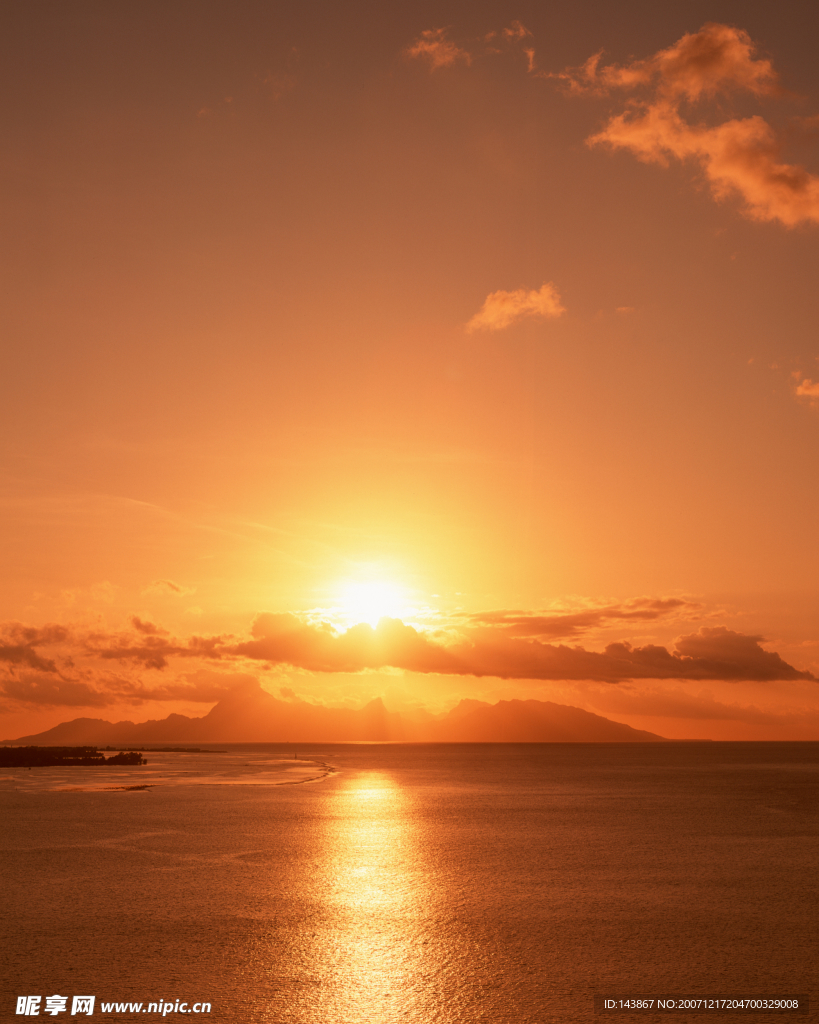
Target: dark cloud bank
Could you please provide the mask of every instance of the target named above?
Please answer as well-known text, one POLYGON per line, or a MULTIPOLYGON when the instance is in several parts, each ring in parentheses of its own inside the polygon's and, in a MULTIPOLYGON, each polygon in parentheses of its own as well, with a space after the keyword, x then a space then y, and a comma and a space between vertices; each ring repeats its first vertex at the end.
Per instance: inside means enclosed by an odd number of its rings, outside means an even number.
MULTIPOLYGON (((396 619, 382 619, 377 628, 362 623, 339 635, 324 627, 305 624, 291 615, 260 615, 253 625, 254 640, 233 646, 232 653, 273 664, 288 664, 316 671, 336 672, 393 667, 417 672, 496 677, 504 679, 621 681, 635 679, 753 680, 760 681, 811 679, 815 677, 786 664, 778 654, 761 648, 762 637, 740 634, 723 627, 705 627, 676 641, 674 651, 653 644, 637 648, 625 642, 610 643, 603 652, 507 635, 507 623, 499 629, 472 629, 465 639, 449 642, 418 631, 396 619)), ((542 629, 542 617, 532 617, 531 630, 542 629)), ((512 627, 519 630, 527 628, 518 615, 512 627)))
POLYGON ((236 683, 235 673, 257 666, 288 666, 320 673, 353 672, 394 668, 419 673, 540 681, 593 681, 614 684, 630 680, 711 680, 760 682, 814 680, 812 673, 791 666, 776 653, 762 648, 763 636, 738 633, 723 626, 705 627, 677 638, 672 648, 651 644, 636 646, 624 641, 610 643, 602 652, 555 640, 574 639, 589 630, 621 621, 650 621, 689 613, 698 606, 678 599, 640 599, 620 605, 590 608, 566 613, 536 614, 503 611, 465 617, 453 631, 422 632, 396 619, 383 618, 376 628, 364 623, 339 633, 326 623, 309 623, 292 614, 259 614, 247 639, 226 635, 176 639, 154 624, 133 618, 130 629, 119 632, 84 632, 53 624, 37 628, 9 622, 0 629, 0 686, 8 699, 44 706, 98 706, 159 700, 217 701, 236 683), (172 663, 192 669, 181 681, 161 672, 172 663), (233 678, 204 670, 217 665, 234 672, 233 678))

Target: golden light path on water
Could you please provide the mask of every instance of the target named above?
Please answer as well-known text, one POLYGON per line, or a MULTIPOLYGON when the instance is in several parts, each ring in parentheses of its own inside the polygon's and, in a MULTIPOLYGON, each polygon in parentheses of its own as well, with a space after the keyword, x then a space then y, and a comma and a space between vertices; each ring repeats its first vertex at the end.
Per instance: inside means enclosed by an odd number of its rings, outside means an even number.
POLYGON ((349 780, 334 795, 333 815, 327 820, 325 865, 329 876, 325 896, 330 923, 316 952, 323 976, 315 1020, 355 1023, 430 1019, 430 976, 432 966, 424 925, 431 908, 428 873, 423 870, 423 854, 409 795, 387 773, 365 772, 349 780))
POLYGON ((337 793, 338 816, 330 823, 328 868, 332 879, 327 897, 337 926, 327 935, 328 948, 323 951, 328 973, 326 1013, 330 1019, 353 1020, 372 1019, 374 1014, 390 1018, 406 987, 407 951, 406 919, 409 915, 415 893, 406 868, 414 859, 405 805, 407 797, 386 774, 366 773, 337 793))
POLYGON ((465 867, 474 836, 471 820, 448 785, 431 787, 402 784, 400 774, 378 769, 343 771, 314 786, 299 787, 298 824, 280 847, 275 871, 267 876, 265 897, 257 907, 265 928, 244 952, 249 977, 259 970, 264 979, 253 996, 263 998, 262 1020, 269 1024, 458 1024, 515 1019, 502 1012, 493 921, 491 879, 475 883, 475 874, 465 867))

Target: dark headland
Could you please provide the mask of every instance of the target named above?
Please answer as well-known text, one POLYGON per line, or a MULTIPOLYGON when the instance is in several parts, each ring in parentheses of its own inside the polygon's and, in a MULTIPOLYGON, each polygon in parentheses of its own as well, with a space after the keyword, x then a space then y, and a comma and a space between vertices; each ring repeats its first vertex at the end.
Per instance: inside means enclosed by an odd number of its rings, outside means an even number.
POLYGON ((664 738, 571 706, 533 700, 508 700, 492 704, 475 700, 464 700, 447 714, 436 716, 422 709, 398 713, 388 711, 379 697, 359 709, 333 708, 298 700, 278 700, 256 683, 246 683, 229 693, 201 718, 172 714, 164 719, 135 724, 129 721, 113 722, 83 717, 64 723, 39 734, 3 740, 0 744, 51 744, 132 747, 148 743, 335 742, 370 741, 443 742, 664 742, 664 738))
POLYGON ((23 767, 42 767, 143 765, 147 763, 142 755, 136 751, 123 752, 107 757, 93 746, 70 747, 24 746, 0 748, 0 768, 23 767))

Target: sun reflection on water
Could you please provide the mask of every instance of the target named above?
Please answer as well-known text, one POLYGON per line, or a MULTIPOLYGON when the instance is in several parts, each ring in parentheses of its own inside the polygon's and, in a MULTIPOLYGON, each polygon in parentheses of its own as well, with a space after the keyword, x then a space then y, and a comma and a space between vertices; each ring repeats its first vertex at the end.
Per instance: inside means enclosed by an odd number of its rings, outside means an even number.
POLYGON ((387 774, 363 773, 337 792, 335 815, 328 823, 328 866, 330 873, 326 895, 334 923, 325 936, 325 948, 317 951, 327 970, 326 983, 322 988, 323 1019, 350 1023, 418 1019, 418 985, 423 975, 424 944, 418 941, 424 918, 424 872, 420 870, 421 851, 408 796, 387 774))

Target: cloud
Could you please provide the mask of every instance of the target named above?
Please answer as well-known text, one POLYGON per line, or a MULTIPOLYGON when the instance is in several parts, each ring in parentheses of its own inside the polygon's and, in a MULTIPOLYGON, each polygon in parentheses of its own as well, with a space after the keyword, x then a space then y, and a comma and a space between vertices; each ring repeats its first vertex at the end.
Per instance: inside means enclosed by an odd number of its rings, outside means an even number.
POLYGON ((513 20, 510 25, 500 30, 492 30, 468 42, 469 49, 460 46, 447 37, 447 28, 438 28, 424 31, 414 42, 403 51, 406 56, 428 61, 431 71, 461 62, 468 66, 481 57, 492 57, 521 50, 526 57, 529 73, 535 68, 535 53, 530 41, 534 34, 518 20, 513 20))
POLYGON ((670 158, 697 163, 718 200, 738 195, 745 203, 745 216, 758 221, 778 221, 790 227, 806 222, 819 222, 819 178, 798 165, 781 162, 781 141, 775 130, 761 116, 727 120, 715 125, 689 122, 681 112, 684 103, 693 103, 731 92, 748 92, 759 97, 781 94, 771 62, 756 56, 755 47, 747 33, 731 26, 709 23, 696 34, 686 34, 677 43, 647 59, 626 65, 601 66, 600 52, 580 67, 549 76, 561 79, 571 93, 607 94, 617 90, 647 89, 650 98, 631 101, 625 111, 610 118, 603 130, 587 139, 588 144, 628 150, 642 161, 667 166, 670 158))
POLYGON ((761 636, 747 637, 717 626, 707 653, 692 654, 686 645, 696 648, 697 637, 708 637, 708 629, 677 640, 674 651, 652 644, 637 648, 624 641, 610 644, 601 653, 582 648, 544 643, 536 640, 500 638, 490 640, 483 637, 469 649, 465 647, 452 653, 460 653, 471 674, 535 680, 592 680, 604 682, 617 682, 634 679, 669 679, 776 680, 814 678, 808 673, 800 672, 760 646, 761 636))
POLYGON ((424 59, 429 62, 431 71, 452 65, 459 61, 464 61, 468 66, 471 62, 472 58, 470 53, 460 48, 453 42, 447 39, 445 27, 423 31, 418 39, 405 50, 406 55, 412 58, 424 59))
POLYGON ((56 663, 51 659, 44 658, 36 652, 36 648, 61 643, 67 639, 69 633, 64 627, 52 624, 39 628, 25 626, 18 622, 9 622, 0 627, 0 661, 13 671, 13 666, 22 666, 48 673, 57 671, 56 663))
POLYGON ((396 619, 382 618, 376 629, 363 622, 339 634, 326 625, 309 625, 290 614, 263 614, 255 620, 252 630, 254 640, 234 646, 231 653, 257 660, 288 664, 318 672, 346 672, 393 667, 424 673, 430 672, 463 674, 464 665, 445 648, 424 634, 396 619))
POLYGON ((801 673, 787 665, 777 653, 765 651, 760 645, 765 639, 760 635, 746 635, 730 630, 723 626, 703 627, 696 633, 678 638, 675 644, 676 652, 683 658, 687 658, 702 665, 709 665, 722 669, 722 674, 711 678, 770 680, 779 679, 811 678, 810 673, 801 673))
POLYGON ((770 62, 755 57, 755 46, 746 32, 726 25, 707 23, 698 33, 685 35, 675 44, 649 58, 623 66, 615 64, 601 67, 602 51, 592 56, 581 67, 546 76, 563 81, 571 92, 605 94, 617 89, 628 89, 653 83, 659 95, 692 101, 732 90, 748 91, 758 95, 769 95, 779 92, 777 77, 770 62))
POLYGON ((163 579, 154 581, 144 589, 143 594, 157 593, 172 594, 183 596, 195 593, 195 588, 184 587, 170 580, 163 579))
POLYGON ((225 643, 225 636, 201 637, 193 636, 184 643, 167 637, 167 631, 157 629, 157 635, 141 635, 134 637, 127 634, 110 634, 97 632, 89 635, 84 639, 85 652, 106 660, 129 661, 142 664, 145 668, 162 669, 167 667, 169 658, 221 659, 225 643))
POLYGON ((111 693, 99 690, 83 681, 74 679, 64 679, 56 676, 39 673, 24 673, 18 676, 6 679, 1 683, 4 696, 26 704, 44 706, 87 707, 105 707, 112 703, 111 693))
POLYGON ((641 117, 622 114, 611 119, 605 129, 588 140, 590 145, 605 144, 613 148, 629 149, 642 161, 666 165, 668 154, 684 160, 690 157, 699 163, 711 185, 715 198, 724 199, 738 193, 746 203, 745 215, 750 219, 760 221, 779 221, 789 227, 805 222, 819 222, 819 178, 801 167, 780 162, 778 141, 772 128, 760 116, 728 121, 714 128, 692 127, 683 121, 673 104, 661 101, 646 107, 641 117))
POLYGON ((138 673, 130 675, 121 671, 112 672, 88 664, 70 674, 63 671, 20 671, 0 677, 0 695, 19 703, 44 707, 105 707, 114 704, 128 704, 136 706, 149 702, 181 701, 212 704, 234 690, 238 684, 258 683, 256 676, 241 672, 219 672, 205 668, 169 678, 150 676, 148 682, 138 673))
POLYGON ((126 680, 120 679, 115 683, 109 681, 108 688, 110 693, 115 689, 120 702, 136 704, 152 701, 182 700, 195 703, 215 703, 227 694, 234 692, 238 685, 259 685, 256 676, 243 672, 221 672, 205 669, 201 669, 160 683, 154 681, 149 685, 145 685, 142 680, 126 680))
POLYGON ((509 41, 520 41, 527 37, 531 37, 533 35, 531 31, 524 26, 519 20, 513 20, 510 26, 503 29, 502 35, 509 41))
POLYGON ((134 628, 138 631, 144 634, 154 636, 168 632, 149 622, 142 621, 139 617, 133 615, 131 622, 134 628))
POLYGON ((639 598, 617 605, 594 606, 574 611, 562 611, 549 614, 535 614, 523 612, 501 611, 468 615, 468 621, 476 626, 490 626, 504 635, 522 637, 572 638, 613 621, 653 621, 664 618, 696 615, 702 608, 701 604, 680 598, 639 598))
POLYGON ((795 395, 802 397, 806 397, 812 401, 819 400, 819 382, 814 383, 811 379, 806 378, 795 388, 795 395))
POLYGON ((522 612, 496 612, 470 616, 462 628, 446 631, 419 630, 396 619, 383 617, 375 629, 364 622, 342 632, 325 623, 309 623, 290 613, 258 615, 247 638, 224 635, 175 639, 159 631, 82 632, 60 626, 26 627, 14 622, 0 627, 0 694, 18 702, 41 705, 90 706, 175 700, 215 702, 251 667, 290 666, 318 673, 342 673, 394 669, 418 673, 538 681, 591 681, 615 683, 639 679, 717 680, 734 681, 814 680, 813 676, 786 663, 778 653, 764 650, 762 636, 737 633, 719 625, 678 637, 672 649, 652 644, 635 646, 625 641, 610 643, 602 652, 550 641, 616 622, 651 621, 695 614, 699 606, 679 598, 657 599, 641 598, 619 605, 602 606, 564 614, 539 615, 522 612), (178 674, 178 662, 192 664, 193 672, 178 674), (232 673, 213 671, 213 662, 222 662, 232 673))
POLYGON ((608 688, 608 693, 601 703, 610 711, 617 713, 657 717, 665 717, 698 720, 728 720, 747 719, 748 707, 722 702, 707 693, 694 694, 678 687, 671 689, 643 688, 629 691, 619 688, 608 688))
POLYGON ((529 317, 556 318, 566 312, 554 283, 544 283, 540 290, 530 290, 520 289, 511 292, 499 290, 488 295, 480 311, 471 318, 464 329, 469 333, 478 330, 501 330, 522 319, 529 317))
MULTIPOLYGON (((780 703, 781 695, 774 689, 775 704, 764 700, 765 695, 756 690, 756 696, 764 699, 758 703, 748 703, 734 699, 725 699, 728 695, 719 689, 699 688, 699 684, 683 684, 658 686, 648 683, 585 690, 583 698, 601 714, 629 717, 634 716, 688 720, 692 722, 732 722, 765 727, 778 731, 783 730, 794 738, 816 735, 819 720, 814 702, 804 703, 804 694, 794 693, 792 705, 784 707, 780 703)), ((747 701, 748 691, 742 690, 742 697, 747 701)))
POLYGON ((799 671, 783 661, 777 653, 766 651, 759 645, 764 638, 736 633, 723 627, 707 627, 678 639, 673 652, 657 644, 635 647, 626 642, 611 643, 601 652, 512 636, 500 629, 485 628, 454 639, 438 634, 420 632, 396 619, 383 618, 376 628, 362 623, 340 634, 325 625, 308 625, 292 615, 261 615, 253 625, 254 640, 234 646, 230 653, 275 664, 288 664, 314 671, 345 672, 392 667, 414 672, 498 677, 507 679, 623 681, 633 679, 688 679, 755 680, 759 681, 813 679, 810 673, 799 671))

